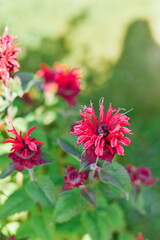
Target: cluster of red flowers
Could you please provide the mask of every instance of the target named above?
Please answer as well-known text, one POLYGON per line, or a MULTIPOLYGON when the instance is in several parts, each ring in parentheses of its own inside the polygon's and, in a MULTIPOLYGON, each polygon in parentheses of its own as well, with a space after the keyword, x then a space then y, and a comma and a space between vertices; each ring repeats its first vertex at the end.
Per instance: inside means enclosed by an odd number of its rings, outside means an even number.
POLYGON ((35 140, 34 136, 30 138, 30 134, 36 127, 34 126, 28 130, 24 136, 24 138, 23 139, 22 134, 21 130, 19 135, 14 127, 13 128, 13 129, 7 131, 12 133, 16 136, 14 137, 16 138, 10 137, 10 139, 3 142, 4 143, 10 143, 12 144, 11 153, 8 154, 8 157, 12 159, 14 164, 16 165, 16 169, 20 171, 24 170, 25 167, 29 169, 30 169, 35 165, 39 165, 43 163, 43 161, 41 158, 41 145, 43 145, 43 143, 39 141, 35 140))
POLYGON ((12 42, 18 39, 16 38, 18 37, 13 38, 15 37, 8 35, 8 27, 6 27, 4 33, 2 37, 0 37, 0 79, 6 84, 11 76, 11 72, 17 72, 20 65, 17 60, 17 52, 23 50, 20 48, 16 46, 20 44, 13 44, 12 42))
POLYGON ((78 136, 78 140, 77 144, 79 145, 83 143, 84 149, 86 152, 86 156, 90 156, 92 163, 96 160, 97 156, 101 160, 105 160, 111 162, 115 154, 118 153, 118 155, 124 155, 124 150, 122 144, 126 146, 130 144, 130 139, 124 135, 128 134, 132 134, 130 130, 125 126, 130 126, 129 119, 124 113, 120 113, 120 109, 117 110, 112 108, 111 103, 109 108, 104 114, 103 98, 100 104, 100 108, 99 121, 97 120, 92 103, 91 102, 90 107, 85 106, 83 107, 84 113, 80 109, 80 114, 84 120, 79 121, 75 124, 71 133, 78 136))
POLYGON ((43 87, 44 91, 52 93, 55 89, 57 95, 61 97, 66 100, 68 104, 74 105, 76 104, 76 100, 75 99, 78 95, 80 91, 80 83, 79 79, 81 78, 80 74, 80 70, 78 68, 74 68, 70 70, 68 69, 66 65, 62 65, 56 62, 51 70, 46 64, 42 64, 40 69, 37 73, 38 76, 44 78, 43 87))
POLYGON ((150 169, 146 167, 140 166, 142 167, 136 167, 130 164, 129 165, 125 167, 127 171, 130 176, 131 182, 137 189, 140 189, 141 188, 141 184, 143 184, 149 186, 154 184, 156 180, 156 178, 152 178, 151 175, 150 169))

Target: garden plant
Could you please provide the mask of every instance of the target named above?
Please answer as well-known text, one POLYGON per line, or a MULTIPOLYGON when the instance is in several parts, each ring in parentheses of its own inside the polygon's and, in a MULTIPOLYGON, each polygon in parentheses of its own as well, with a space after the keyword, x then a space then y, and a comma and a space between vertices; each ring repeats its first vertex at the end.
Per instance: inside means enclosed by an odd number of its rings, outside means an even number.
POLYGON ((145 240, 140 229, 136 236, 128 227, 124 209, 134 208, 138 214, 146 215, 149 207, 145 189, 150 188, 157 180, 151 173, 149 167, 131 165, 128 158, 126 167, 117 158, 118 154, 123 159, 126 151, 130 151, 129 146, 135 142, 131 140, 133 135, 130 124, 130 112, 134 118, 134 109, 125 109, 125 105, 115 109, 113 104, 107 101, 107 95, 96 100, 99 104, 99 111, 95 110, 91 94, 89 102, 79 108, 80 103, 77 98, 81 92, 81 84, 83 80, 82 69, 76 67, 70 68, 64 64, 55 62, 51 68, 44 62, 35 73, 21 72, 18 57, 19 52, 23 53, 19 43, 15 43, 17 37, 10 36, 8 26, 0 38, 0 164, 1 168, 0 181, 13 183, 12 192, 7 196, 1 191, 0 226, 0 240, 25 240, 81 240, 145 240), (9 231, 7 227, 15 218, 18 224, 16 231, 9 231))

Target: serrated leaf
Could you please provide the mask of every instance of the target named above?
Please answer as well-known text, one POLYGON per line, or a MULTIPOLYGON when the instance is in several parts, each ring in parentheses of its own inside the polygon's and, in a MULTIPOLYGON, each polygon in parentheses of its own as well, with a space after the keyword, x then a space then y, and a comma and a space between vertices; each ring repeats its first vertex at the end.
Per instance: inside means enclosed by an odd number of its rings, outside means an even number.
POLYGON ((37 182, 32 182, 28 183, 27 187, 26 188, 27 193, 29 194, 32 199, 36 202, 38 202, 43 205, 50 208, 53 208, 56 200, 55 193, 55 188, 53 183, 49 177, 47 176, 42 176, 40 177, 39 177, 37 182))
POLYGON ((66 191, 61 194, 57 202, 54 213, 55 221, 59 223, 65 222, 69 220, 73 217, 77 215, 84 207, 86 203, 86 201, 80 196, 79 189, 73 189, 75 190, 66 191))
POLYGON ((81 192, 81 196, 86 199, 89 203, 95 206, 96 206, 96 196, 95 192, 91 189, 87 189, 83 190, 82 188, 81 192))
POLYGON ((0 175, 0 179, 2 179, 8 176, 15 171, 16 171, 16 164, 13 163, 9 163, 3 170, 0 175))
POLYGON ((99 176, 101 181, 111 184, 119 188, 123 191, 126 192, 128 198, 128 193, 130 190, 130 180, 129 176, 127 172, 123 166, 116 162, 111 163, 107 162, 104 162, 103 167, 103 168, 100 172, 99 176))
POLYGON ((77 146, 77 141, 75 137, 75 136, 72 135, 72 136, 68 134, 67 134, 62 137, 57 139, 58 141, 58 142, 62 148, 65 152, 74 156, 77 160, 81 161, 81 157, 82 157, 81 155, 83 151, 82 147, 81 146, 77 146))
POLYGON ((1 208, 0 213, 0 218, 5 218, 16 213, 27 210, 31 209, 33 207, 34 203, 29 197, 25 190, 23 189, 19 189, 9 196, 7 200, 6 200, 4 204, 1 208))

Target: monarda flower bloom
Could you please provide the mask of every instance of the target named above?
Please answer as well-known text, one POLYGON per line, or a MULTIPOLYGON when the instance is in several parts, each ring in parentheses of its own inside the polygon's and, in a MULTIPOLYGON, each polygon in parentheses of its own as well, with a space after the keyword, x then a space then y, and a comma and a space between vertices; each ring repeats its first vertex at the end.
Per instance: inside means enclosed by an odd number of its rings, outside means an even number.
POLYGON ((68 190, 71 190, 76 187, 77 188, 82 185, 83 185, 84 181, 86 180, 88 176, 88 172, 80 171, 80 172, 76 170, 77 169, 71 166, 68 166, 67 169, 67 174, 64 178, 65 183, 61 190, 61 192, 68 190))
POLYGON ((152 178, 151 175, 150 169, 146 167, 140 166, 142 167, 136 167, 130 164, 131 165, 126 166, 126 169, 128 173, 130 176, 131 183, 138 189, 142 188, 141 187, 141 183, 142 184, 149 186, 154 184, 156 180, 156 178, 152 178))
POLYGON ((44 63, 42 65, 41 63, 40 70, 38 70, 36 74, 37 74, 37 76, 42 78, 44 79, 43 86, 42 86, 44 90, 44 92, 49 93, 53 93, 54 90, 57 89, 56 76, 56 71, 54 69, 50 69, 48 65, 44 63))
POLYGON ((76 105, 76 101, 75 99, 78 95, 80 91, 80 83, 79 79, 81 78, 80 73, 80 69, 78 68, 74 68, 70 70, 68 69, 66 65, 62 65, 58 63, 54 63, 54 68, 57 74, 56 79, 57 84, 58 88, 57 91, 57 95, 61 97, 65 100, 66 100, 68 104, 72 105, 76 105))
POLYGON ((74 105, 76 104, 76 100, 75 99, 79 93, 80 91, 80 83, 79 79, 81 78, 79 68, 74 68, 70 70, 68 69, 66 65, 55 63, 51 69, 45 64, 41 64, 41 68, 37 73, 37 75, 44 78, 43 88, 45 92, 51 93, 55 90, 58 96, 59 96, 66 100, 68 104, 74 105))
MULTIPOLYGON (((145 239, 143 239, 143 236, 142 233, 140 233, 138 234, 138 239, 135 239, 135 240, 145 240, 145 239)), ((147 240, 147 239, 146 239, 147 240)))
POLYGON ((122 145, 126 145, 126 146, 130 144, 130 139, 124 135, 131 134, 130 130, 125 126, 130 126, 129 119, 125 114, 120 113, 120 109, 117 110, 112 108, 111 103, 109 109, 104 114, 103 98, 100 104, 99 122, 95 114, 92 103, 91 102, 90 107, 84 106, 82 112, 80 109, 80 114, 83 119, 75 124, 74 129, 71 133, 78 136, 78 140, 77 144, 79 145, 83 143, 86 154, 86 158, 91 159, 91 163, 95 162, 96 158, 99 157, 99 159, 104 160, 111 162, 115 154, 118 153, 118 155, 124 155, 124 150, 122 145))
POLYGON ((12 147, 11 149, 12 153, 8 154, 8 157, 12 159, 14 164, 16 165, 16 170, 22 171, 25 167, 30 169, 35 165, 39 165, 43 163, 43 161, 40 156, 41 154, 41 145, 43 145, 43 143, 39 141, 37 141, 34 137, 30 137, 30 133, 36 128, 35 126, 29 129, 24 136, 24 138, 23 139, 22 134, 21 130, 19 135, 16 130, 12 125, 13 129, 12 130, 8 130, 8 132, 10 132, 14 134, 16 138, 10 137, 10 139, 3 142, 4 143, 12 143, 12 147))
POLYGON ((4 33, 2 37, 0 37, 0 79, 6 84, 11 76, 11 72, 17 72, 20 65, 17 60, 18 56, 17 57, 17 52, 23 50, 20 48, 16 46, 20 44, 13 44, 12 42, 18 39, 16 38, 18 37, 13 38, 15 37, 8 35, 8 27, 6 27, 4 33))

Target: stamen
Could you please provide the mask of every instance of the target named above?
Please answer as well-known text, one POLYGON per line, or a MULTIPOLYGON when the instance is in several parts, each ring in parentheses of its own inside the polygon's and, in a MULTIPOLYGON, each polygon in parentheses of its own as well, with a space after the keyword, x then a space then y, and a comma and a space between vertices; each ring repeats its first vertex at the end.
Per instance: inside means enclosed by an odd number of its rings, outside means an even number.
POLYGON ((131 109, 124 113, 121 113, 124 115, 132 111, 134 108, 131 108, 131 109))
POLYGON ((101 97, 99 101, 99 107, 100 107, 102 102, 104 102, 104 97, 101 97))

